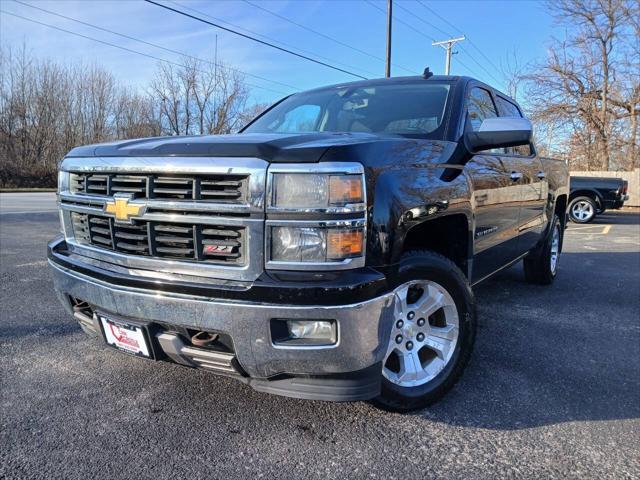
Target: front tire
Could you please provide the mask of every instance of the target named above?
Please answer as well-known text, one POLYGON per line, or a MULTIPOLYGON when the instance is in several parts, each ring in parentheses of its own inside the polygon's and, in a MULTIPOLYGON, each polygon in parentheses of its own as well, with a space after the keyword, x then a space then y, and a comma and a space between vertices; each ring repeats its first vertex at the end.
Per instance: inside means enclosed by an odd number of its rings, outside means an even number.
POLYGON ((398 286, 395 290, 395 306, 394 319, 383 364, 381 394, 373 401, 379 406, 387 410, 398 411, 407 411, 426 407, 440 399, 452 388, 463 372, 472 353, 476 329, 475 299, 465 276, 453 262, 441 255, 428 251, 415 251, 406 253, 401 259, 398 286))
POLYGON ((591 198, 586 196, 581 196, 573 199, 570 203, 568 209, 571 222, 583 224, 591 222, 595 217, 598 208, 595 201, 591 198))
POLYGON ((557 274, 560 251, 560 246, 562 242, 562 227, 558 216, 554 215, 551 225, 550 231, 543 245, 538 253, 532 253, 525 257, 523 262, 525 279, 528 283, 543 285, 550 285, 555 279, 557 274))

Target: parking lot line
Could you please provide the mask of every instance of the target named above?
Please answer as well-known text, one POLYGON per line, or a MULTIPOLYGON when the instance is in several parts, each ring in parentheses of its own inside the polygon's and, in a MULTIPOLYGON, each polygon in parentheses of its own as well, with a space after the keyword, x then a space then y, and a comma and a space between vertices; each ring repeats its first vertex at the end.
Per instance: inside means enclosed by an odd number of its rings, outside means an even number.
POLYGON ((613 225, 591 225, 589 226, 571 227, 566 231, 569 233, 575 233, 581 235, 607 235, 611 229, 613 225), (595 229, 602 229, 601 231, 593 230, 595 229))

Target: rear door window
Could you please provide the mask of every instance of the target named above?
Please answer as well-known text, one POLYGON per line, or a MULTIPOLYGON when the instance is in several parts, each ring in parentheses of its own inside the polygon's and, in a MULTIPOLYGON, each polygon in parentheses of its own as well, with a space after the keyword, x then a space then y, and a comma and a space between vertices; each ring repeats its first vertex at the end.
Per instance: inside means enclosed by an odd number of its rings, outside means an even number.
POLYGON ((503 117, 511 116, 512 117, 523 117, 518 107, 514 104, 503 98, 499 96, 496 96, 496 102, 500 116, 503 117))
MULTIPOLYGON (((517 105, 497 95, 495 98, 499 114, 502 117, 524 117, 517 105)), ((505 148, 504 152, 511 155, 527 156, 531 156, 531 149, 530 145, 522 145, 520 146, 505 148)))

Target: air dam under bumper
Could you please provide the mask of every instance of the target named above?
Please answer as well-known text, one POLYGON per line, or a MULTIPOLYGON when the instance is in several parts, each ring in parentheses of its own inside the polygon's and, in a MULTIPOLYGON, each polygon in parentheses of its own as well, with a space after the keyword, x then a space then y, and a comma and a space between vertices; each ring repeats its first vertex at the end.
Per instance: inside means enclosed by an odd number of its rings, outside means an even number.
POLYGON ((219 332, 229 335, 233 341, 236 359, 245 375, 236 377, 252 386, 255 390, 300 398, 339 401, 367 400, 380 394, 381 365, 393 319, 394 292, 356 304, 335 306, 300 306, 242 302, 229 302, 211 298, 140 289, 111 284, 71 270, 59 264, 50 256, 55 288, 63 305, 73 314, 69 296, 84 300, 102 312, 134 320, 176 325, 185 328, 219 332), (270 323, 271 318, 334 320, 338 323, 338 343, 328 347, 286 347, 272 345, 270 323))

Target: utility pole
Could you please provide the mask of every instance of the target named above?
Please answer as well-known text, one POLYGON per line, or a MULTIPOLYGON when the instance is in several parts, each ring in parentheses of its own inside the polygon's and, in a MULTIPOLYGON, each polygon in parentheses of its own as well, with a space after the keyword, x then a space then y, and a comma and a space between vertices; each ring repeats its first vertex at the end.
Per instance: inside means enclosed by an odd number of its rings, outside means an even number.
POLYGON ((462 37, 458 37, 446 40, 440 41, 434 41, 431 46, 440 46, 444 48, 446 53, 445 76, 450 74, 451 59, 452 53, 452 48, 455 43, 465 40, 465 36, 460 36, 462 37))
POLYGON ((391 51, 392 29, 392 0, 388 0, 387 25, 387 40, 386 63, 386 68, 385 75, 388 79, 391 75, 391 51))

